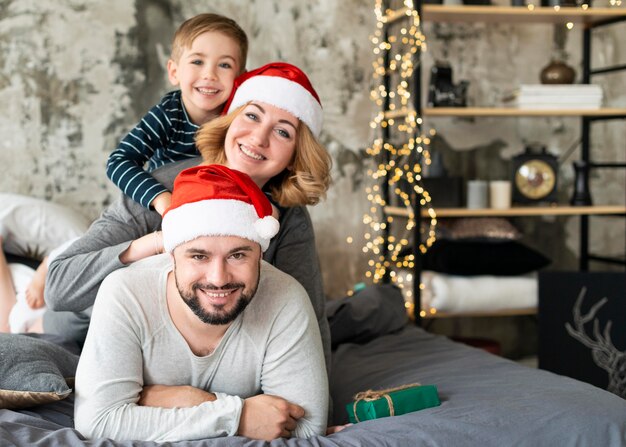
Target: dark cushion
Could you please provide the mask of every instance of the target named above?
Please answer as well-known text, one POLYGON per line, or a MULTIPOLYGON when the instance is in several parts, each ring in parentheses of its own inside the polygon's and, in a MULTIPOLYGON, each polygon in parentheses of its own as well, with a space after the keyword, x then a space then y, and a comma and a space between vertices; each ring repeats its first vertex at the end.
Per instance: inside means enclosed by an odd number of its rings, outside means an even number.
POLYGON ((41 262, 41 260, 12 254, 10 253, 5 253, 5 256, 7 263, 16 263, 25 265, 35 270, 37 269, 41 262))
POLYGON ((441 239, 463 240, 484 241, 491 242, 500 241, 517 240, 521 238, 521 234, 507 219, 496 217, 471 217, 469 218, 462 218, 439 222, 438 227, 441 226, 441 239))
POLYGON ((365 288, 353 295, 336 300, 329 300, 326 307, 331 335, 331 344, 333 350, 341 343, 365 343, 377 337, 399 330, 407 324, 408 317, 402 292, 397 287, 390 285, 373 285, 365 288))
POLYGON ((424 256, 423 263, 423 269, 443 273, 459 275, 485 275, 506 276, 523 274, 538 270, 548 265, 550 260, 535 250, 517 241, 501 241, 493 243, 489 242, 468 240, 437 240, 430 248, 424 256))
POLYGON ((0 397, 0 408, 17 409, 61 400, 70 395, 79 356, 47 339, 18 334, 8 334, 0 333, 0 397))

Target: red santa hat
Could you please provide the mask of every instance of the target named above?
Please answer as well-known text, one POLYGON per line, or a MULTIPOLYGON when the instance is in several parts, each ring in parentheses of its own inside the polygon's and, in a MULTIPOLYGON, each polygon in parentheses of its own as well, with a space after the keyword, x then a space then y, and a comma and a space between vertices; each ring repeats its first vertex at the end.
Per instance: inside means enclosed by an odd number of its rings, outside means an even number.
POLYGON ((221 165, 195 166, 182 171, 175 179, 171 204, 163 216, 162 231, 164 248, 168 252, 172 252, 176 246, 202 236, 237 236, 259 243, 263 252, 268 248, 270 240, 279 231, 279 223, 272 215, 272 205, 267 197, 248 175, 221 165))
POLYGON ((251 101, 260 101, 277 107, 289 112, 306 124, 315 136, 319 136, 322 126, 323 118, 321 102, 318 95, 304 72, 294 65, 281 62, 274 62, 243 74, 236 79, 229 99, 223 109, 223 115, 251 101))

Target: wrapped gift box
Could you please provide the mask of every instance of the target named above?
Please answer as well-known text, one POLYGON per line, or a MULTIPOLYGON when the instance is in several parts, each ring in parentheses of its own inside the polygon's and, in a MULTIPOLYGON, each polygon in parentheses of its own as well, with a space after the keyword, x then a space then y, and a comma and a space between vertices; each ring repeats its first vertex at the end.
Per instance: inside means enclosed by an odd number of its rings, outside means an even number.
POLYGON ((432 385, 414 385, 416 386, 393 388, 388 390, 372 391, 357 394, 354 401, 346 405, 347 410, 350 422, 354 423, 362 421, 403 414, 416 411, 427 408, 439 406, 440 402, 436 386, 432 385))

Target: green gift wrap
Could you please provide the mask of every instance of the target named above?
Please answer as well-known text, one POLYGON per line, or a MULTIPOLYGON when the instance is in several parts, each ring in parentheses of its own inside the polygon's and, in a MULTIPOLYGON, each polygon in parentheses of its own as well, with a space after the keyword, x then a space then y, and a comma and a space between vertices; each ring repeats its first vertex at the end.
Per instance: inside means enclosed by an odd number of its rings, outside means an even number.
POLYGON ((356 395, 353 402, 346 405, 347 410, 350 422, 355 423, 368 420, 403 414, 437 406, 439 406, 440 402, 436 386, 432 385, 417 385, 413 384, 394 388, 377 391, 370 390, 356 395))

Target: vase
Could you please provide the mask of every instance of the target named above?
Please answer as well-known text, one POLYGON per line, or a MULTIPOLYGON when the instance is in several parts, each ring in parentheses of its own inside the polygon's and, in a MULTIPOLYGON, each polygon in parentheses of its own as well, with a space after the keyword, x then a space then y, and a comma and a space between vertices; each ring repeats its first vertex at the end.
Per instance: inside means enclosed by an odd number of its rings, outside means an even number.
POLYGON ((574 82, 576 73, 574 69, 561 60, 552 60, 549 64, 542 69, 540 75, 541 84, 570 84, 574 82))
POLYGON ((580 160, 573 163, 575 173, 574 190, 570 203, 573 206, 592 206, 592 200, 589 187, 588 176, 588 172, 589 166, 587 162, 580 160))

